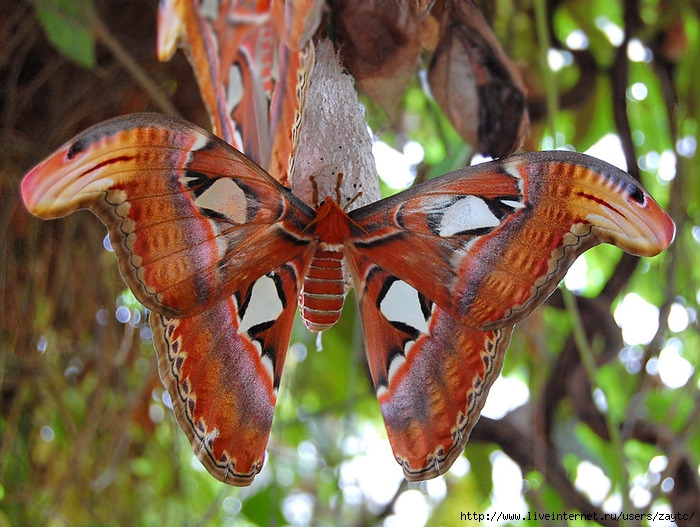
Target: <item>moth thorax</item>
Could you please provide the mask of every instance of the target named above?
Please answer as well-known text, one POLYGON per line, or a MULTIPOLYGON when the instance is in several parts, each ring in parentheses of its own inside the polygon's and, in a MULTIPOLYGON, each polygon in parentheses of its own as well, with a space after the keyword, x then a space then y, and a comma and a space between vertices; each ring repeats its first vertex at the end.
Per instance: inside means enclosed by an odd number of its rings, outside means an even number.
POLYGON ((302 292, 299 297, 299 303, 301 314, 305 324, 310 331, 318 332, 331 328, 338 320, 342 311, 346 290, 344 272, 342 264, 343 254, 339 251, 318 249, 315 253, 304 281, 302 292))

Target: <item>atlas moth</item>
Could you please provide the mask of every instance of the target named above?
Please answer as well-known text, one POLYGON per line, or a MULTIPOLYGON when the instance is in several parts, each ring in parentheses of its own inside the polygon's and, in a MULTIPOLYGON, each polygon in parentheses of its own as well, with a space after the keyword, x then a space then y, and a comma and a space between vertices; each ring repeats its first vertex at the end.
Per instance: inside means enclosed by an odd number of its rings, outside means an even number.
POLYGON ((423 480, 444 473, 460 455, 479 416, 489 390, 500 371, 513 328, 551 294, 577 255, 602 241, 643 257, 658 254, 673 241, 675 224, 634 178, 613 166, 583 154, 562 151, 527 153, 463 169, 422 183, 389 198, 364 204, 357 202, 375 191, 366 187, 350 212, 334 200, 339 171, 352 187, 354 170, 327 164, 336 181, 313 202, 314 189, 295 189, 313 203, 307 203, 226 142, 179 118, 156 114, 134 114, 105 121, 76 136, 25 175, 20 188, 27 210, 42 218, 57 218, 87 207, 107 225, 123 278, 141 303, 152 311, 150 319, 161 378, 172 398, 175 414, 200 460, 213 476, 231 485, 249 485, 262 467, 291 330, 300 296, 302 317, 310 329, 324 329, 337 321, 344 296, 346 271, 355 290, 369 369, 394 454, 409 481, 423 480))
POLYGON ((202 99, 210 117, 214 133, 246 154, 279 181, 288 186, 290 166, 295 153, 307 82, 314 62, 312 36, 320 25, 323 6, 322 0, 264 0, 219 2, 215 0, 160 0, 158 8, 158 26, 157 55, 162 62, 170 60, 178 48, 183 50, 193 68, 202 99))

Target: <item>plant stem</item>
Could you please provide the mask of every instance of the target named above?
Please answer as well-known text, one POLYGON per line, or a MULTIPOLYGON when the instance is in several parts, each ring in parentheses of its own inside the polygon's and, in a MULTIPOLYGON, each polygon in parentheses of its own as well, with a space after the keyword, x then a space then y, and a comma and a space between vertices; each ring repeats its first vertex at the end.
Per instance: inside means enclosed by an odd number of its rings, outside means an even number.
MULTIPOLYGON (((571 315, 573 323, 573 336, 588 377, 591 383, 591 394, 597 388, 605 395, 604 391, 598 384, 596 374, 597 368, 593 351, 587 339, 574 294, 565 287, 561 287, 562 293, 567 312, 571 315)), ((604 417, 618 465, 620 466, 621 476, 622 512, 627 513, 631 512, 631 503, 629 497, 629 475, 627 469, 623 443, 620 428, 612 419, 611 412, 607 410, 601 412, 604 417)), ((622 517, 618 525, 625 527, 627 522, 622 517)))

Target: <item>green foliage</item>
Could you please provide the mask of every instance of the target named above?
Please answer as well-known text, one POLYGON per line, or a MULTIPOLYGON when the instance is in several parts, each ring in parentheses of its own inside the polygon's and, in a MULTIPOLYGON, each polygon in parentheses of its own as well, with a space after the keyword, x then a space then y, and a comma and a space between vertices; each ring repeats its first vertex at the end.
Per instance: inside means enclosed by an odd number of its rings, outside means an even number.
POLYGON ((91 0, 36 0, 36 14, 51 41, 66 57, 87 68, 94 68, 96 63, 95 40, 88 21, 85 15, 86 11, 94 9, 91 0))

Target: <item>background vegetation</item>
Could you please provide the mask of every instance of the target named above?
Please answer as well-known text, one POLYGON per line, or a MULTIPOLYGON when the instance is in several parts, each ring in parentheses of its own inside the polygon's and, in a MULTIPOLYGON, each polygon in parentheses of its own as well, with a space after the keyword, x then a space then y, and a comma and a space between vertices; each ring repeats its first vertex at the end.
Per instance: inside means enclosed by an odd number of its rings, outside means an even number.
MULTIPOLYGON (((460 512, 550 512, 657 511, 695 513, 695 520, 676 525, 697 525, 700 517, 700 412, 698 323, 700 234, 700 157, 696 153, 700 108, 700 91, 696 83, 700 57, 700 4, 693 0, 595 0, 591 1, 499 0, 482 4, 504 48, 526 73, 532 128, 525 149, 568 147, 581 151, 617 135, 629 169, 672 215, 679 229, 674 245, 660 257, 640 260, 606 246, 586 254, 588 281, 567 308, 561 291, 516 330, 502 373, 528 385, 528 402, 499 419, 481 419, 457 468, 435 482, 409 485, 382 472, 397 470, 386 447, 387 464, 375 463, 373 439, 386 434, 368 381, 357 318, 350 300, 338 327, 324 335, 324 352, 315 353, 314 338, 299 326, 285 373, 266 467, 251 489, 236 489, 221 484, 196 465, 188 443, 164 404, 144 314, 121 282, 113 254, 102 249, 105 228, 87 212, 49 223, 32 218, 20 204, 19 182, 24 172, 80 130, 111 116, 143 110, 178 113, 205 127, 208 123, 188 64, 181 55, 164 65, 155 56, 156 3, 97 1, 72 10, 73 1, 31 2, 7 0, 0 7, 0 317, 0 527, 8 525, 397 525, 467 525, 460 512), (623 298, 640 299, 657 308, 658 330, 644 343, 625 342, 612 314, 623 298), (658 366, 670 357, 673 371, 686 369, 690 378, 679 387, 666 384, 658 366), (589 349, 595 364, 584 368, 580 349, 589 349), (69 10, 62 19, 55 16, 56 7, 69 10), (390 482, 373 489, 371 481, 390 482)), ((419 173, 434 176, 468 163, 473 152, 457 136, 415 78, 405 98, 399 119, 391 123, 368 101, 368 119, 391 144, 404 134, 423 145, 426 156, 419 173)), ((626 525, 670 525, 643 521, 626 525)))

